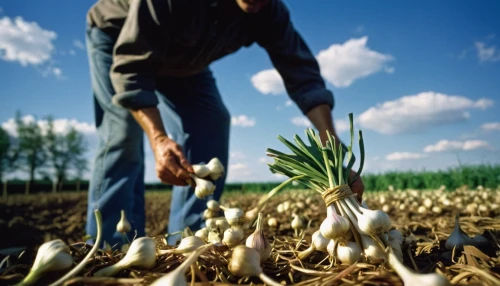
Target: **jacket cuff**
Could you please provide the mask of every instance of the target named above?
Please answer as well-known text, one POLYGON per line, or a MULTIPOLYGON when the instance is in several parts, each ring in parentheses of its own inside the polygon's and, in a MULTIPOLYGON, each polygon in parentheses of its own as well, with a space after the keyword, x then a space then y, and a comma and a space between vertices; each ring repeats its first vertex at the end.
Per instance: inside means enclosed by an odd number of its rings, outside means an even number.
POLYGON ((112 99, 113 104, 129 109, 135 110, 149 107, 153 107, 157 106, 159 102, 157 96, 154 91, 145 90, 137 89, 116 94, 112 99))
POLYGON ((322 104, 326 104, 330 106, 330 109, 333 109, 334 105, 334 100, 333 93, 326 89, 317 89, 311 91, 294 96, 293 99, 296 103, 303 114, 305 114, 315 107, 322 104))

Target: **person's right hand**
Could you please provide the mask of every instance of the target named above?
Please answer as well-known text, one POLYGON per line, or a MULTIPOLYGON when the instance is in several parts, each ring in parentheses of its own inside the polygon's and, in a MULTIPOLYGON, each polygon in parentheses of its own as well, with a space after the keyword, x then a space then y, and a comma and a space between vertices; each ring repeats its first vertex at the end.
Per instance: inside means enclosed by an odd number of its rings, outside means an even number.
POLYGON ((162 183, 185 186, 191 179, 189 173, 195 173, 191 165, 185 157, 182 150, 182 147, 174 141, 166 136, 159 136, 153 141, 152 147, 155 157, 157 177, 161 180, 162 183))

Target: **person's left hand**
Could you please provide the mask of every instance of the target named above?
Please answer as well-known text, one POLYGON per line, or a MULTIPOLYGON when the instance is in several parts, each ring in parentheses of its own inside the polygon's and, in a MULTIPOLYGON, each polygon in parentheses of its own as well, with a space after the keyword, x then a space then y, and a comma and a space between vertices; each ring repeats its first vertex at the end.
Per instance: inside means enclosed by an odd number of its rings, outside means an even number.
MULTIPOLYGON (((362 197, 365 188, 363 183, 361 177, 358 177, 356 180, 349 185, 352 191, 357 194, 357 198, 359 202, 362 202, 362 197)), ((352 169, 349 178, 349 180, 353 178, 357 173, 354 171, 352 169)))

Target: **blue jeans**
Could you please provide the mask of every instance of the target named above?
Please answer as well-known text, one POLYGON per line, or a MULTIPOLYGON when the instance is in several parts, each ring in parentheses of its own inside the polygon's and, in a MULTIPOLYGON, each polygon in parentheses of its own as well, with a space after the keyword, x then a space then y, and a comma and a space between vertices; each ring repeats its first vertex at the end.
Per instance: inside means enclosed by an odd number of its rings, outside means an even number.
MULTIPOLYGON (((114 105, 111 101, 114 91, 109 74, 112 63, 113 47, 119 33, 104 32, 97 28, 92 27, 87 29, 86 37, 91 79, 95 113, 95 122, 99 139, 89 185, 86 233, 96 238, 97 230, 93 210, 100 209, 103 220, 103 240, 112 245, 121 245, 125 239, 115 229, 120 217, 120 212, 123 208, 133 230, 127 234, 130 240, 135 234, 145 236, 145 191, 144 132, 127 109, 114 105)), ((162 77, 157 79, 157 95, 160 102, 158 106, 168 136, 182 146, 185 155, 192 164, 207 162, 214 157, 218 157, 227 170, 230 123, 230 115, 221 98, 211 71, 208 68, 198 74, 182 78, 162 77)), ((225 183, 225 176, 216 181, 216 189, 213 195, 203 200, 197 198, 194 194, 194 189, 188 186, 173 186, 168 229, 169 233, 183 230, 187 225, 193 230, 199 229, 202 224, 201 217, 208 199, 219 200, 225 183)), ((169 238, 169 243, 173 243, 181 237, 177 235, 169 238)))

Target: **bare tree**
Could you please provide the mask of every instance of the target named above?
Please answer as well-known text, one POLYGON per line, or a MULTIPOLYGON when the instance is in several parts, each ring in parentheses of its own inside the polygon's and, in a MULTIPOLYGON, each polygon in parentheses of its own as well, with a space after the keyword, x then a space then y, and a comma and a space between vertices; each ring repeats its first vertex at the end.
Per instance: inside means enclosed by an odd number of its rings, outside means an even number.
POLYGON ((18 111, 15 118, 18 136, 18 143, 17 150, 19 166, 24 169, 29 173, 29 178, 26 183, 25 194, 29 194, 30 187, 34 181, 36 173, 46 165, 46 153, 44 148, 45 140, 41 129, 37 124, 36 120, 24 122, 21 117, 21 113, 18 111))
POLYGON ((52 191, 62 190, 63 181, 67 179, 69 170, 73 168, 78 170, 81 166, 81 164, 87 164, 84 155, 86 148, 84 138, 82 134, 72 126, 69 130, 63 133, 59 133, 55 132, 53 119, 50 115, 47 119, 48 121, 48 125, 47 134, 45 135, 46 141, 46 147, 49 164, 54 173, 55 181, 55 187, 52 191))
POLYGON ((11 139, 7 131, 0 126, 0 181, 3 182, 3 197, 6 198, 7 196, 7 179, 5 178, 5 174, 15 169, 15 162, 17 158, 17 154, 14 150, 13 146, 11 143, 11 139))

